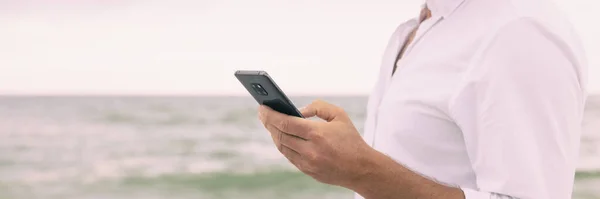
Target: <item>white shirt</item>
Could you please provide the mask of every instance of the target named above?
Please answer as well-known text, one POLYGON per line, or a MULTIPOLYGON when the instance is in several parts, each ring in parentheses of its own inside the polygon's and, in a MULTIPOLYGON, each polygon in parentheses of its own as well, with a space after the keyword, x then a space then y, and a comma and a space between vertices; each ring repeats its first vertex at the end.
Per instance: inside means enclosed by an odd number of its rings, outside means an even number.
POLYGON ((514 198, 541 199, 564 199, 571 198, 579 147, 583 113, 586 95, 586 64, 582 47, 568 22, 561 15, 550 0, 428 0, 427 5, 433 16, 420 24, 414 19, 400 25, 392 36, 383 58, 379 79, 369 99, 364 137, 368 144, 410 169, 442 184, 459 187, 464 191, 467 199, 514 198), (408 47, 392 77, 392 71, 396 57, 407 36, 415 27, 419 26, 415 39, 408 47))

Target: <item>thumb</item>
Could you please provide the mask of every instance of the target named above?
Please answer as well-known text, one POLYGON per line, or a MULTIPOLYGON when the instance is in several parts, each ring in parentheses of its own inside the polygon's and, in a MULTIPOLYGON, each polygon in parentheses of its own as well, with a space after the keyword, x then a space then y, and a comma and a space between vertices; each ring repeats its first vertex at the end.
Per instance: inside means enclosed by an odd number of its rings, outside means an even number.
POLYGON ((316 100, 309 105, 305 107, 300 110, 301 114, 306 118, 308 118, 316 116, 320 118, 329 122, 338 119, 346 117, 346 115, 343 109, 334 105, 333 105, 321 100, 316 100))

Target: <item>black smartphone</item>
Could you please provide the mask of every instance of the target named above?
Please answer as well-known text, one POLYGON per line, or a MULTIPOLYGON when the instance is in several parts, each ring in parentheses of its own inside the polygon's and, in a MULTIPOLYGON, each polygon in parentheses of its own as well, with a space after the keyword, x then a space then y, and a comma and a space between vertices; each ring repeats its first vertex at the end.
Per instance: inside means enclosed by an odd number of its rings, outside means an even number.
POLYGON ((271 108, 276 111, 289 115, 304 118, 300 112, 289 99, 268 74, 264 71, 259 71, 239 70, 234 73, 236 77, 246 89, 254 98, 259 104, 265 105, 271 108))

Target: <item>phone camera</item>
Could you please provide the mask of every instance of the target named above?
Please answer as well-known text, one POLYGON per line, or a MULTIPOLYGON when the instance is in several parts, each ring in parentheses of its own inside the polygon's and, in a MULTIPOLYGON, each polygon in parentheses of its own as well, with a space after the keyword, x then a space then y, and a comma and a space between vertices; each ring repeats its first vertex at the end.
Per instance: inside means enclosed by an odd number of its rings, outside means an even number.
POLYGON ((260 95, 267 96, 268 94, 262 85, 261 85, 257 83, 255 83, 251 84, 251 85, 254 91, 260 95))

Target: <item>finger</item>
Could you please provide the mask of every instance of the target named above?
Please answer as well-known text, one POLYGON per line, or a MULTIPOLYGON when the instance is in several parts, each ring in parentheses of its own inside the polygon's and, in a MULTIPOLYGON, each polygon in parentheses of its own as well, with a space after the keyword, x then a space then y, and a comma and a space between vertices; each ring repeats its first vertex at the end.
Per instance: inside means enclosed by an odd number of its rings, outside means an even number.
POLYGON ((269 125, 265 125, 265 128, 269 131, 273 141, 278 150, 281 151, 281 145, 280 141, 283 133, 278 129, 274 127, 269 125))
POLYGON ((301 161, 301 155, 295 151, 285 146, 282 146, 282 148, 280 152, 293 164, 297 167, 301 161))
POLYGON ((303 107, 299 109, 300 113, 306 118, 314 117, 315 116, 314 112, 313 112, 308 109, 308 105, 307 107, 303 107))
POLYGON ((282 132, 278 129, 273 126, 269 125, 265 126, 270 133, 273 141, 277 148, 280 152, 283 152, 283 147, 286 147, 300 154, 302 154, 306 151, 307 147, 308 141, 293 135, 290 135, 282 132))
POLYGON ((291 149, 300 154, 302 154, 306 151, 307 147, 308 141, 298 137, 284 133, 279 134, 279 144, 283 146, 291 149))
POLYGON ((263 105, 259 108, 259 112, 261 120, 265 125, 271 125, 283 132, 289 134, 297 136, 301 138, 306 139, 310 136, 310 132, 315 128, 315 124, 311 123, 312 121, 297 117, 286 115, 273 110, 268 107, 263 105))
POLYGON ((299 110, 301 114, 302 114, 304 118, 310 118, 316 116, 315 112, 311 109, 308 108, 310 107, 306 107, 304 108, 299 110))
POLYGON ((320 118, 329 122, 337 119, 341 119, 347 117, 346 113, 344 112, 342 108, 333 105, 321 100, 316 100, 306 107, 307 108, 302 109, 301 114, 307 118, 311 117, 316 116, 320 118))
POLYGON ((281 145, 286 145, 287 147, 299 152, 305 148, 306 140, 296 136, 287 134, 282 132, 278 129, 272 125, 264 124, 265 127, 269 132, 271 136, 274 143, 281 152, 281 145))

